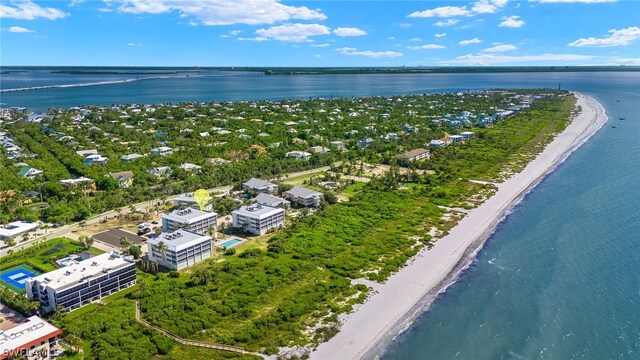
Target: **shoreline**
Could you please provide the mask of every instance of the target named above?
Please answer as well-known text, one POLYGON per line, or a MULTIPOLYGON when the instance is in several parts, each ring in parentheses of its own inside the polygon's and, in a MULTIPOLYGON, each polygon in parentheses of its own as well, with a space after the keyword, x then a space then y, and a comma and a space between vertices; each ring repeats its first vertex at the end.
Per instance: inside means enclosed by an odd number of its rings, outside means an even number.
POLYGON ((525 198, 527 194, 601 128, 608 120, 605 110, 594 98, 574 92, 577 99, 576 106, 581 106, 582 110, 579 115, 572 119, 566 128, 560 133, 519 173, 498 185, 498 191, 481 205, 471 211, 444 237, 438 240, 431 250, 423 250, 408 262, 400 271, 393 275, 372 294, 366 301, 342 319, 339 333, 327 342, 321 344, 311 354, 311 359, 371 359, 380 357, 395 337, 407 329, 416 318, 427 310, 437 296, 458 280, 461 273, 469 267, 485 243, 511 212, 513 208, 525 198))

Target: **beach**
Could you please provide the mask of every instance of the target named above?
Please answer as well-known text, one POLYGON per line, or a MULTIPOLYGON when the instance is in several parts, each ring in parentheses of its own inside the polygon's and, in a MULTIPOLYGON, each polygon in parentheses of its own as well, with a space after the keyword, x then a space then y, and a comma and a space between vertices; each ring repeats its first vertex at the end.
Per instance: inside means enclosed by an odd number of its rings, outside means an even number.
POLYGON ((329 341, 320 345, 311 355, 311 359, 356 359, 377 357, 399 332, 406 328, 419 314, 425 310, 436 296, 454 282, 460 272, 469 265, 474 255, 508 213, 528 192, 603 126, 607 120, 604 108, 591 97, 575 94, 578 99, 577 104, 582 110, 571 122, 524 170, 498 185, 498 191, 490 198, 463 218, 446 236, 438 240, 432 250, 424 250, 417 255, 403 268, 383 284, 377 285, 368 300, 342 319, 340 332, 329 341))

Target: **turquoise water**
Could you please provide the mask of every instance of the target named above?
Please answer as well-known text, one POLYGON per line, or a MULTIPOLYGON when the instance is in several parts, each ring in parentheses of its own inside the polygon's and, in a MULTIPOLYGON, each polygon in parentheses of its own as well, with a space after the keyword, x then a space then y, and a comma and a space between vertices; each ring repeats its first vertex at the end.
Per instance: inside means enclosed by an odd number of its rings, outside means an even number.
POLYGON ((469 270, 462 275, 460 280, 437 299, 429 311, 423 315, 387 349, 382 359, 640 359, 640 146, 637 141, 640 134, 640 91, 637 79, 632 82, 610 80, 601 87, 577 88, 596 97, 605 107, 610 119, 607 125, 528 195, 490 239, 469 270))
POLYGON ((237 244, 242 242, 242 240, 237 239, 234 239, 227 241, 220 245, 224 248, 229 248, 237 244))
MULTIPOLYGON (((498 229, 460 280, 437 299, 429 311, 423 315, 389 347, 383 359, 640 359, 640 161, 640 73, 521 73, 517 74, 431 74, 409 75, 299 76, 249 76, 225 75, 197 78, 146 80, 133 83, 31 91, 0 94, 4 106, 27 106, 35 110, 86 104, 139 103, 190 101, 208 101, 382 95, 463 91, 470 89, 505 87, 562 87, 592 95, 606 107, 610 120, 599 132, 529 194, 498 229)), ((44 80, 32 72, 11 78, 2 77, 0 88, 41 85, 57 81, 77 81, 50 75, 44 80)))

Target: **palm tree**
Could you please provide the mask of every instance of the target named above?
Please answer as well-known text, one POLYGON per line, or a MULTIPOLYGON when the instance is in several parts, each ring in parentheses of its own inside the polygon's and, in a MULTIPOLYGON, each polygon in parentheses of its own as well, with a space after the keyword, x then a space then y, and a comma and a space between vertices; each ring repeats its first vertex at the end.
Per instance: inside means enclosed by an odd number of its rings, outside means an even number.
POLYGON ((160 241, 157 246, 162 256, 163 262, 163 266, 167 267, 166 266, 166 260, 167 246, 164 241, 160 241))
POLYGON ((120 245, 121 251, 122 253, 126 253, 128 250, 132 245, 132 244, 126 236, 122 236, 120 239, 120 245))

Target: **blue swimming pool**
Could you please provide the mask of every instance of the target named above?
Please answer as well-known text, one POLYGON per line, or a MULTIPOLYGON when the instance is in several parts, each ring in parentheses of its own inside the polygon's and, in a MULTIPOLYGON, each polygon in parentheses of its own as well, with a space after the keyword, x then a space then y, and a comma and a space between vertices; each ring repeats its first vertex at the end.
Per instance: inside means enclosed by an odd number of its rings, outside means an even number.
POLYGON ((20 292, 24 291, 26 278, 35 277, 41 273, 26 265, 20 265, 0 272, 0 282, 12 289, 16 291, 20 292))
POLYGON ((226 249, 234 246, 242 242, 242 240, 235 238, 237 239, 232 239, 221 244, 221 248, 222 247, 226 249))

